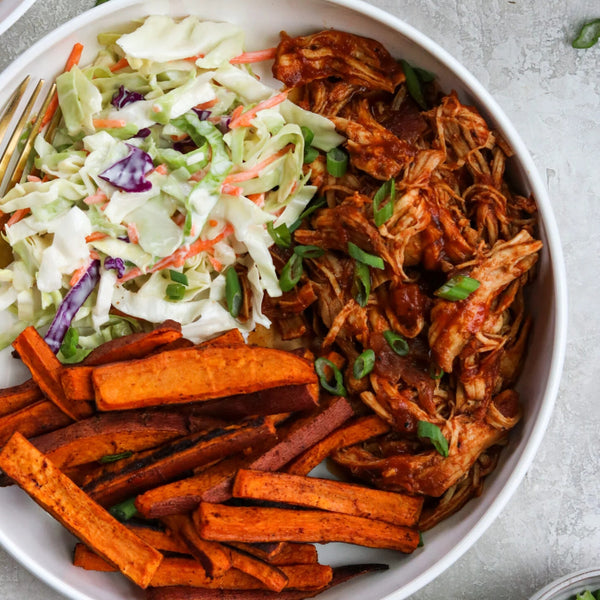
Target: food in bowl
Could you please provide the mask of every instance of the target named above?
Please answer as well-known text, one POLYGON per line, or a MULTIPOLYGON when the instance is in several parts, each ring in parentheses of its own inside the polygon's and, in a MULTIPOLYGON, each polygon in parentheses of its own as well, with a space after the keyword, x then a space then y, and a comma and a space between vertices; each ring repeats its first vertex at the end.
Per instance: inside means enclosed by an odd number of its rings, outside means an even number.
POLYGON ((140 28, 118 39, 89 71, 89 80, 76 67, 58 79, 65 129, 59 132, 65 149, 37 140, 40 172, 58 179, 28 182, 6 196, 20 212, 8 229, 13 245, 26 240, 12 234, 31 226, 46 206, 26 203, 59 185, 75 196, 71 205, 61 192, 54 207, 67 222, 53 225, 54 238, 22 250, 29 260, 40 252, 42 321, 58 303, 59 318, 50 325, 49 343, 77 361, 99 340, 119 334, 132 317, 155 322, 173 315, 196 342, 233 326, 254 330, 256 324, 271 324, 288 346, 308 348, 317 354, 316 369, 324 389, 334 396, 352 396, 356 410, 374 414, 391 432, 335 450, 332 458, 350 473, 382 489, 428 497, 419 528, 426 529, 455 511, 480 490, 484 476, 494 468, 500 445, 520 415, 514 386, 530 325, 522 295, 542 244, 537 239, 535 202, 511 192, 502 175, 509 150, 474 109, 463 105, 455 94, 442 95, 426 74, 405 63, 399 66, 378 42, 332 30, 296 39, 284 36, 274 55, 274 72, 287 87, 284 93, 265 91, 248 70, 230 66, 265 55, 242 54, 238 41, 225 36, 214 48, 190 48, 180 26, 193 39, 197 21, 150 18, 140 28), (81 308, 59 293, 73 264, 59 232, 71 223, 70 236, 79 235, 77 262, 95 252, 70 289, 99 288, 81 308), (166 65, 156 66, 156 28, 184 44, 166 65), (65 317, 76 310, 99 328, 66 339, 65 317), (93 212, 95 231, 80 217, 93 212), (110 313, 111 303, 123 314, 110 313))

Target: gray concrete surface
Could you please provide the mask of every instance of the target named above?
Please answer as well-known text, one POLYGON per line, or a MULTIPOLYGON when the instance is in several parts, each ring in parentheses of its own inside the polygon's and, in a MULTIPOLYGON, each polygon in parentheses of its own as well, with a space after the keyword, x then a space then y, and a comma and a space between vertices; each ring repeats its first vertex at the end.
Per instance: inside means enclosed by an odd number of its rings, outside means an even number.
MULTIPOLYGON (((438 598, 461 600, 516 600, 528 598, 534 591, 556 577, 584 567, 600 566, 600 411, 598 385, 594 377, 600 376, 600 317, 597 311, 600 268, 600 139, 598 122, 600 118, 600 45, 587 51, 574 51, 569 44, 579 25, 586 19, 600 16, 599 0, 374 0, 372 3, 400 17, 427 34, 455 56, 488 88, 520 132, 549 188, 566 255, 570 298, 569 333, 565 371, 555 412, 536 459, 515 495, 496 521, 474 546, 440 577, 411 597, 415 600, 438 598)), ((45 33, 95 4, 92 0, 39 0, 18 23, 0 37, 0 70, 45 33)), ((0 549, 0 599, 59 600, 60 596, 35 578, 0 549)))

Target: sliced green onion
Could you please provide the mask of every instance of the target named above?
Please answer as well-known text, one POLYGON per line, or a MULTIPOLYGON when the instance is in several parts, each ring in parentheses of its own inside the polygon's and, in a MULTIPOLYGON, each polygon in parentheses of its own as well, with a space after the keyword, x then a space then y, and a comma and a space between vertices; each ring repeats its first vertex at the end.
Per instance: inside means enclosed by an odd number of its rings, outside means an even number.
POLYGON ((413 99, 424 111, 428 108, 422 91, 421 82, 417 74, 411 65, 405 60, 400 61, 405 77, 407 90, 413 99))
POLYGON ((238 317, 242 304, 243 296, 239 277, 234 267, 229 267, 226 272, 225 276, 226 280, 226 300, 228 311, 234 318, 238 317))
POLYGON ((388 330, 383 333, 384 337, 393 351, 400 356, 406 356, 409 352, 409 347, 408 343, 405 338, 393 331, 388 330))
POLYGON ((458 301, 466 299, 470 294, 479 288, 480 284, 478 280, 465 276, 459 275, 451 278, 447 282, 434 292, 435 295, 449 301, 458 301))
POLYGON ((173 301, 177 301, 183 299, 185 295, 186 286, 180 283, 173 283, 166 286, 166 294, 168 299, 173 301))
POLYGON ((353 366, 353 374, 355 379, 360 379, 371 373, 374 367, 376 358, 375 353, 372 349, 367 349, 358 356, 355 360, 353 366))
POLYGON ((280 275, 279 284, 282 291, 285 292, 292 290, 298 283, 303 273, 302 257, 295 253, 290 258, 283 268, 280 275))
POLYGON ((276 245, 283 248, 288 248, 291 244, 291 233, 287 225, 284 223, 276 227, 273 226, 273 222, 271 221, 267 223, 267 230, 276 245))
POLYGON ((384 270, 385 266, 383 259, 381 257, 368 253, 364 251, 355 244, 351 242, 348 242, 348 252, 351 257, 360 262, 369 266, 373 267, 377 269, 384 270))
POLYGON ((318 258, 324 254, 324 249, 317 246, 311 245, 303 245, 294 247, 294 253, 298 256, 302 258, 318 258))
POLYGON ((134 503, 136 498, 134 497, 120 503, 109 508, 109 513, 119 521, 123 522, 128 520, 133 517, 137 514, 137 510, 134 503))
POLYGON ((414 72, 416 73, 420 81, 424 83, 429 83, 435 80, 436 76, 435 73, 419 67, 413 67, 414 72))
POLYGON ((79 340, 79 335, 78 330, 72 327, 69 327, 66 333, 60 348, 62 355, 67 359, 73 357, 77 352, 77 347, 79 340))
POLYGON ((170 277, 172 281, 179 283, 185 286, 187 286, 189 282, 187 276, 183 273, 173 270, 169 270, 170 277))
POLYGON ((301 213, 299 217, 289 228, 290 232, 292 233, 301 226, 303 220, 309 216, 314 212, 320 208, 326 205, 326 201, 324 197, 320 197, 315 200, 311 201, 305 210, 301 213))
POLYGON ((419 540, 417 548, 418 547, 422 547, 424 546, 424 542, 422 534, 423 533, 419 531, 419 540))
POLYGON ((441 379, 445 373, 443 369, 440 367, 436 367, 435 365, 431 365, 429 370, 429 374, 432 379, 437 380, 441 379))
POLYGON ((319 155, 319 151, 315 148, 311 146, 306 146, 304 152, 304 156, 303 160, 304 164, 309 164, 313 162, 319 155))
POLYGON ((371 282, 370 271, 368 266, 360 262, 356 262, 355 265, 354 275, 352 289, 353 296, 356 301, 361 307, 365 307, 367 305, 371 289, 371 282))
POLYGON ((131 457, 134 453, 130 451, 128 451, 118 454, 106 455, 100 458, 99 462, 103 464, 115 462, 124 459, 131 457))
POLYGON ((334 395, 341 396, 346 396, 346 390, 343 384, 343 375, 334 363, 324 357, 320 357, 315 362, 315 369, 319 377, 320 384, 325 390, 334 395), (330 381, 327 374, 327 369, 331 370, 333 376, 334 386, 330 381))
POLYGON ((577 36, 572 43, 573 48, 580 49, 586 49, 595 45, 598 41, 600 37, 600 19, 595 19, 585 23, 581 28, 577 36))
POLYGON ((307 147, 311 145, 314 139, 314 132, 308 127, 304 125, 300 127, 302 135, 304 139, 305 145, 307 147))
POLYGON ((442 456, 447 457, 449 453, 448 442, 438 426, 427 421, 418 421, 417 428, 417 434, 419 438, 425 438, 430 440, 435 448, 442 456))
POLYGON ((377 227, 379 227, 386 222, 393 215, 395 196, 395 181, 391 178, 381 186, 375 194, 373 198, 373 207, 374 221, 377 227), (390 199, 384 204, 383 204, 387 198, 390 199))
POLYGON ((326 156, 327 170, 329 174, 335 177, 342 177, 346 172, 348 164, 348 155, 341 147, 336 147, 328 151, 326 156))

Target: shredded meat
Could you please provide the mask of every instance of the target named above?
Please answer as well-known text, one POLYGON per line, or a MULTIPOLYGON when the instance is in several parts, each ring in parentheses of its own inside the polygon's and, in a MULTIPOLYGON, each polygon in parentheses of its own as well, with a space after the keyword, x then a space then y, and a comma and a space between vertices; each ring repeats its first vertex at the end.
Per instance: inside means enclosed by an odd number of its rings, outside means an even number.
MULTIPOLYGON (((470 498, 481 493, 484 477, 493 470, 508 433, 520 418, 519 398, 513 388, 522 365, 532 321, 526 310, 525 285, 532 279, 542 244, 537 238, 536 201, 514 192, 504 176, 511 150, 474 107, 463 104, 455 92, 445 95, 432 82, 423 89, 429 108, 423 111, 410 95, 400 66, 378 42, 331 30, 296 39, 283 33, 272 72, 289 88, 295 88, 295 101, 305 109, 327 116, 344 136, 350 163, 346 174, 336 178, 328 173, 323 155, 305 168, 308 177, 326 203, 304 220, 294 234, 294 243, 321 247, 323 255, 304 261, 304 276, 295 291, 265 302, 270 315, 287 338, 296 334, 310 339, 317 356, 335 352, 346 359, 344 377, 352 401, 366 412, 374 412, 392 426, 389 434, 334 452, 333 459, 353 475, 378 487, 427 496, 421 526, 425 530, 459 509, 470 498), (451 301, 435 294, 454 275, 475 279, 480 286, 463 300, 451 301), (384 269, 369 267, 367 283, 357 275, 357 260, 350 255, 349 242, 384 261, 384 269), (383 222, 375 223, 375 195, 384 181, 393 183, 390 211, 383 222), (356 380, 351 372, 354 359, 367 348, 376 352, 375 369, 367 376, 356 380), (420 421, 437 426, 448 444, 448 456, 435 449, 430 439, 418 437, 420 421), (390 331, 404 341, 395 350, 386 339, 390 331)), ((275 264, 279 270, 288 258, 276 256, 275 264)))

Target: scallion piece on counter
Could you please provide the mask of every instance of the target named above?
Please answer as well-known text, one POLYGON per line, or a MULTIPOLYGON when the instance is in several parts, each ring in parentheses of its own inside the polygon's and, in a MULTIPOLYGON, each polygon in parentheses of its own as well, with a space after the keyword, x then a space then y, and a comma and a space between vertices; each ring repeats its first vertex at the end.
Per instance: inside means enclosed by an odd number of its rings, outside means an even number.
POLYGON ((291 233, 287 225, 284 223, 276 227, 273 226, 273 222, 267 222, 267 230, 276 245, 283 248, 287 248, 291 246, 291 233))
POLYGON ((298 283, 303 273, 302 257, 295 253, 290 258, 283 268, 280 275, 279 284, 282 291, 285 292, 292 290, 298 283))
POLYGON ((335 364, 331 361, 323 357, 319 357, 315 362, 315 369, 319 378, 320 384, 325 390, 334 395, 341 396, 346 396, 346 390, 343 384, 343 375, 335 364), (333 377, 333 384, 330 380, 328 369, 333 377))
POLYGON ((458 301, 466 299, 469 295, 479 288, 480 282, 477 280, 467 276, 457 275, 448 280, 448 281, 434 292, 435 295, 449 301, 458 301))
POLYGON ((400 356, 406 356, 409 352, 409 347, 408 343, 405 338, 393 331, 388 330, 383 332, 384 337, 388 344, 394 352, 400 356))
POLYGON ((406 87, 408 92, 413 99, 423 110, 427 110, 427 105, 425 101, 420 79, 415 70, 405 59, 400 61, 405 77, 406 87))
POLYGON ((377 269, 383 270, 385 266, 383 259, 381 257, 368 253, 364 251, 355 244, 351 242, 348 242, 348 252, 351 257, 360 262, 367 265, 377 269))
POLYGON ((443 435, 439 427, 436 425, 427 421, 418 421, 417 428, 417 434, 419 438, 429 439, 435 448, 442 456, 447 457, 449 453, 448 443, 446 439, 443 435))
POLYGON ((128 451, 118 454, 106 455, 100 458, 98 462, 103 464, 110 463, 114 462, 131 457, 134 453, 130 451, 128 451))
POLYGON ((367 304, 371 289, 371 283, 370 272, 368 266, 360 262, 356 262, 355 266, 352 290, 354 299, 361 307, 365 307, 367 304))
POLYGON ((109 508, 109 513, 119 521, 123 522, 128 520, 133 517, 137 514, 137 510, 134 503, 135 497, 129 499, 120 503, 109 508))
POLYGON ((243 299, 241 285, 239 277, 234 267, 229 267, 226 272, 225 276, 226 282, 226 302, 229 313, 236 319, 239 315, 243 299))
POLYGON ((179 283, 185 286, 187 286, 189 282, 187 276, 183 273, 173 270, 169 270, 170 277, 173 282, 179 283))
POLYGON ((317 246, 311 245, 301 245, 294 248, 294 253, 298 256, 302 258, 318 258, 324 254, 324 249, 317 246))
POLYGON ((391 179, 386 182, 378 189, 373 198, 373 209, 374 221, 377 227, 379 227, 390 219, 393 213, 395 197, 395 181, 391 179), (385 202, 387 198, 389 201, 385 202))
POLYGON ((180 283, 173 283, 166 286, 166 295, 169 300, 176 301, 181 300, 185 297, 186 286, 180 283))
POLYGON ((304 152, 304 159, 303 157, 304 164, 309 164, 313 162, 319 155, 319 151, 315 148, 311 146, 306 146, 304 152))
POLYGON ((302 135, 304 139, 305 146, 307 147, 311 145, 314 139, 314 132, 308 127, 303 125, 300 127, 302 135))
POLYGON ((335 147, 327 152, 326 159, 327 170, 329 174, 335 177, 342 177, 346 172, 348 164, 348 155, 341 147, 335 147))
POLYGON ((598 41, 600 37, 600 19, 595 19, 585 23, 581 28, 577 36, 572 43, 573 48, 580 49, 587 49, 595 45, 598 41))
POLYGON ((353 366, 353 374, 356 379, 360 379, 371 373, 374 367, 376 358, 375 353, 372 349, 367 349, 360 354, 355 360, 353 366))
POLYGON ((78 330, 70 326, 66 333, 60 348, 62 355, 67 359, 73 357, 77 352, 77 347, 79 340, 79 335, 78 330))

